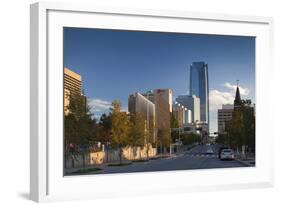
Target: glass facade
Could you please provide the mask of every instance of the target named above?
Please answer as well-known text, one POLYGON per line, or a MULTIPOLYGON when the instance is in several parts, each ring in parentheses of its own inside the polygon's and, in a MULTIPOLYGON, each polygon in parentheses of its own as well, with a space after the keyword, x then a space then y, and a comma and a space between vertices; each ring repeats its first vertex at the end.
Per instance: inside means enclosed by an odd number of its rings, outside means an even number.
POLYGON ((190 67, 190 95, 195 95, 195 96, 200 98, 200 121, 208 123, 209 121, 209 91, 208 70, 208 65, 203 62, 193 62, 191 66, 190 67))
POLYGON ((177 102, 183 105, 189 110, 191 110, 191 119, 188 121, 195 122, 200 121, 200 99, 197 97, 193 95, 194 96, 184 95, 180 95, 176 98, 176 102, 177 102))

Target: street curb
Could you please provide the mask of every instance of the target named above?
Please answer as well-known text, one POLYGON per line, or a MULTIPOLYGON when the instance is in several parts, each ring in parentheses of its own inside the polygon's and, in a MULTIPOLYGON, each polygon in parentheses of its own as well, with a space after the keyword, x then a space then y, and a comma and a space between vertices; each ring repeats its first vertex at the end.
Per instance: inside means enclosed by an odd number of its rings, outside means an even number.
POLYGON ((236 158, 234 159, 243 165, 249 167, 254 165, 251 164, 246 162, 236 158))

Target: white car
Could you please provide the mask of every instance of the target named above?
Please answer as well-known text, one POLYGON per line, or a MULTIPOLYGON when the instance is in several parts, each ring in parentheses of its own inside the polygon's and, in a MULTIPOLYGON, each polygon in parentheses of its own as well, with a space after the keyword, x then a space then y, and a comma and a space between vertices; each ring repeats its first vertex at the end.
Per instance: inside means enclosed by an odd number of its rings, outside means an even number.
POLYGON ((212 148, 208 148, 205 153, 208 154, 213 154, 214 152, 212 148))
POLYGON ((230 159, 233 160, 234 158, 234 154, 232 149, 223 149, 221 152, 220 159, 222 160, 226 159, 230 159))

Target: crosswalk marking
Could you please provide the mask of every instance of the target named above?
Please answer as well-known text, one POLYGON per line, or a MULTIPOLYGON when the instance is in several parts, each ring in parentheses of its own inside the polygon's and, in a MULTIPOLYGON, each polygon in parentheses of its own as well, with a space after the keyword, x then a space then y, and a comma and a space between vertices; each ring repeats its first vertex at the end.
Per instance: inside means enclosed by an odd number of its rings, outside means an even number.
POLYGON ((198 154, 186 153, 185 156, 194 157, 201 157, 212 158, 216 158, 219 156, 216 154, 211 154, 213 155, 207 154, 198 154))

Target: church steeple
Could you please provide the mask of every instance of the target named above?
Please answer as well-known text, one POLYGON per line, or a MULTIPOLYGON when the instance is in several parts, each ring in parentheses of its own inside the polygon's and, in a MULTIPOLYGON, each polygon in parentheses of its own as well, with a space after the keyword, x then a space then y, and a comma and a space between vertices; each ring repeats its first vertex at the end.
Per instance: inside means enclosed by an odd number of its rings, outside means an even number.
POLYGON ((234 108, 236 108, 241 106, 241 99, 239 87, 239 80, 237 80, 237 85, 235 98, 234 103, 234 108))

